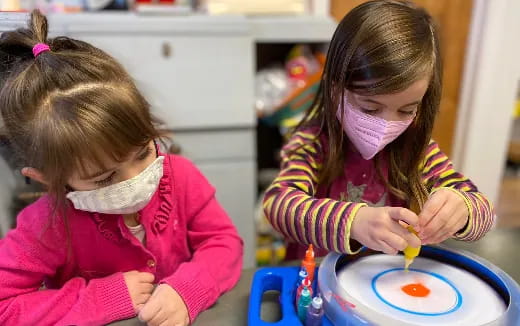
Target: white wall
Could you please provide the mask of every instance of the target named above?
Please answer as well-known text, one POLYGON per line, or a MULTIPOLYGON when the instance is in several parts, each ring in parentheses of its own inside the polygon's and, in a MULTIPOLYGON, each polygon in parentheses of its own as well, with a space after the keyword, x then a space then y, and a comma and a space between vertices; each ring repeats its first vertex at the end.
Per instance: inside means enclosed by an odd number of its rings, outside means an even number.
POLYGON ((503 173, 509 136, 512 122, 512 114, 520 73, 520 0, 475 0, 472 23, 468 43, 465 68, 454 145, 453 161, 458 169, 471 178, 490 199, 496 202, 503 173))
POLYGON ((11 207, 13 200, 13 196, 14 190, 16 186, 16 180, 12 171, 9 167, 4 159, 0 156, 0 238, 9 230, 11 223, 12 216, 11 211, 11 207))

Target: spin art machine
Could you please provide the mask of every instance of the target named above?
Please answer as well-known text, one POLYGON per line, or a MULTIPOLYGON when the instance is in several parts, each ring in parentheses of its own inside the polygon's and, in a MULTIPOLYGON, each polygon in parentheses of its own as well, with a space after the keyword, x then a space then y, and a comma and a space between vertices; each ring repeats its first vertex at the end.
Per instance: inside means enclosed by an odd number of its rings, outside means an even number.
MULTIPOLYGON (((402 256, 389 256, 367 250, 357 256, 350 256, 331 253, 323 260, 318 271, 318 290, 324 300, 325 317, 323 322, 323 326, 340 325, 356 326, 373 325, 398 326, 421 325, 466 326, 493 325, 520 326, 520 286, 502 270, 479 257, 472 254, 437 246, 423 246, 419 257, 416 258, 409 271, 403 271, 404 260, 402 256)), ((248 326, 286 325, 300 325, 294 305, 295 286, 297 281, 298 267, 275 267, 260 269, 254 276, 249 305, 248 326), (262 321, 260 317, 260 310, 263 293, 270 290, 279 290, 282 316, 278 322, 270 323, 262 321)))

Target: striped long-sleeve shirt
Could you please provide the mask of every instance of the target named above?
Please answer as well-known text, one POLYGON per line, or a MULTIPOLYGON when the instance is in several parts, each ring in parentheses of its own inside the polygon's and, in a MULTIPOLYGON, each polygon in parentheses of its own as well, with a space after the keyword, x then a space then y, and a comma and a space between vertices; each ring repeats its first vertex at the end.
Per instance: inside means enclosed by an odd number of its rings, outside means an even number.
MULTIPOLYGON (((405 207, 406 203, 392 195, 377 176, 373 160, 364 160, 356 150, 350 150, 345 153, 344 175, 336 180, 328 187, 318 186, 318 175, 322 166, 327 140, 323 137, 317 138, 311 129, 296 133, 282 149, 282 160, 280 173, 266 192, 263 203, 264 213, 275 229, 280 232, 289 240, 303 245, 310 244, 325 250, 351 254, 356 253, 359 246, 350 240, 350 231, 353 219, 359 209, 364 206, 398 206, 405 207)), ((455 235, 456 239, 467 241, 477 240, 490 230, 496 220, 492 205, 470 180, 454 170, 453 165, 445 154, 440 151, 437 143, 432 140, 427 149, 422 170, 423 181, 431 193, 443 188, 448 188, 460 195, 466 203, 469 211, 469 221, 465 229, 455 235)), ((383 163, 383 174, 389 173, 383 163)))

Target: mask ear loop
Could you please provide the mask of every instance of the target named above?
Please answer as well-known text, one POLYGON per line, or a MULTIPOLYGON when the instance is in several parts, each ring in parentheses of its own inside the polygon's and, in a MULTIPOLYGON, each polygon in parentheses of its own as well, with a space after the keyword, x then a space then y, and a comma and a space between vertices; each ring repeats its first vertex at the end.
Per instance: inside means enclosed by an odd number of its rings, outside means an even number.
POLYGON ((159 146, 156 140, 154 139, 153 138, 154 148, 155 146, 156 158, 160 157, 159 156, 159 146))

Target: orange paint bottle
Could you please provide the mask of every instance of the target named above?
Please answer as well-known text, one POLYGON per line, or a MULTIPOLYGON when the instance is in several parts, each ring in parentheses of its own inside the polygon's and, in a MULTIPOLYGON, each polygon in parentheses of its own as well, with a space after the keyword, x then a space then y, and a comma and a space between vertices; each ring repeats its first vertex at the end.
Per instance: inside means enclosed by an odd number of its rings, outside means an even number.
POLYGON ((306 251, 304 260, 302 262, 301 266, 305 268, 307 272, 309 280, 312 282, 314 279, 314 275, 316 266, 313 247, 311 243, 306 251))

